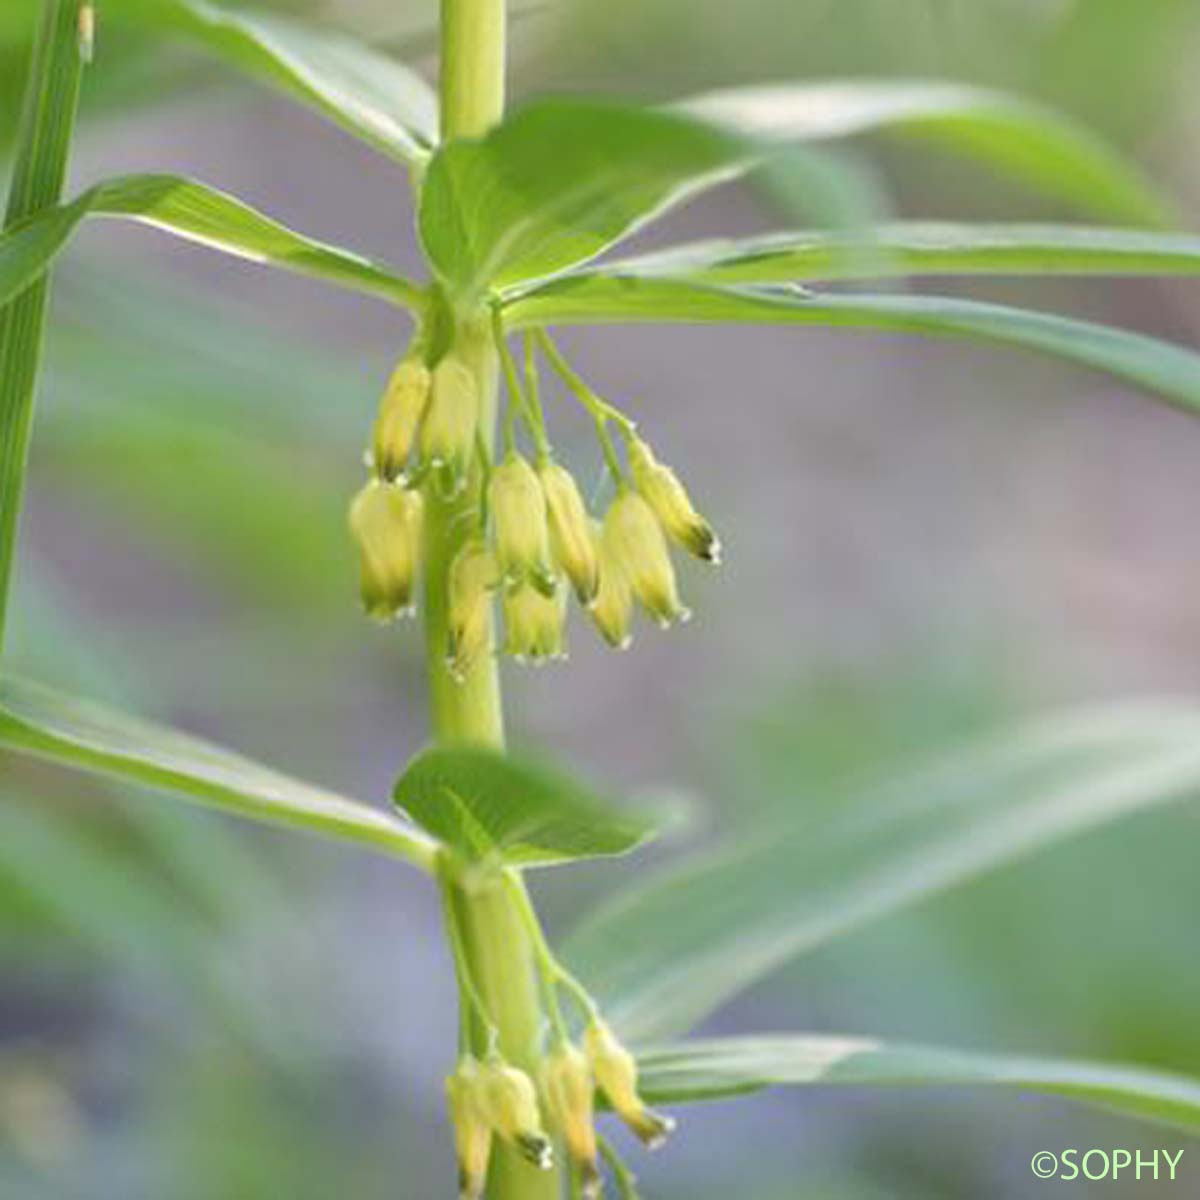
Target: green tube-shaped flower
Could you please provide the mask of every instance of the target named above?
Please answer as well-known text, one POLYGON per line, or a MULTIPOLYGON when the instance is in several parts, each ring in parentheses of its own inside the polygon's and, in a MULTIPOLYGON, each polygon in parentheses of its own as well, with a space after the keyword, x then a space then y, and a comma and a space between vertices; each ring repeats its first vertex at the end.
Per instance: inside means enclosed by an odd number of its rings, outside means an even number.
POLYGON ((685 488, 674 471, 657 460, 650 446, 635 435, 628 441, 629 463, 635 487, 649 505, 669 536, 696 557, 715 564, 720 560, 720 542, 713 528, 695 509, 685 488))
POLYGON ((606 563, 609 558, 619 563, 635 595, 650 615, 664 627, 676 620, 685 620, 691 615, 679 600, 675 574, 662 528, 647 501, 636 491, 624 488, 612 503, 605 517, 603 539, 606 563))
POLYGON ((587 607, 595 599, 599 585, 599 563, 590 519, 573 475, 559 464, 546 460, 538 465, 538 474, 545 500, 550 538, 550 544, 555 564, 566 574, 580 603, 587 607))
POLYGON ((551 562, 547 502, 537 475, 526 459, 514 450, 492 472, 490 487, 490 503, 495 522, 497 558, 501 572, 512 587, 527 580, 545 594, 552 595, 556 588, 551 562))
POLYGON ((423 504, 419 493, 394 483, 371 479, 356 495, 350 507, 349 524, 361 554, 361 594, 365 611, 375 619, 386 621, 412 612, 414 588, 420 554, 423 504))
POLYGON ((458 492, 465 484, 469 465, 474 452, 479 416, 479 397, 474 375, 464 363, 452 356, 442 360, 433 370, 430 401, 421 426, 419 440, 421 457, 424 462, 439 472, 452 494, 458 492))
POLYGON ((550 1169, 553 1164, 552 1144, 542 1127, 535 1086, 528 1075, 497 1056, 485 1060, 482 1069, 482 1096, 485 1115, 494 1132, 515 1148, 528 1162, 541 1169, 550 1169))
POLYGON ((596 1081, 616 1112, 645 1145, 653 1149, 659 1147, 676 1125, 671 1118, 653 1111, 644 1104, 637 1092, 637 1066, 632 1054, 622 1045, 605 1022, 597 1018, 587 1028, 584 1039, 585 1048, 596 1081))
POLYGON ((447 1106, 453 1127, 459 1175, 459 1200, 481 1200, 485 1190, 493 1136, 493 1128, 487 1116, 482 1071, 479 1062, 469 1055, 458 1062, 455 1072, 446 1079, 447 1106))
POLYGON ((424 364, 413 358, 401 362, 394 371, 381 401, 373 432, 372 463, 377 474, 386 481, 396 479, 404 473, 405 465, 416 441, 419 426, 429 404, 432 382, 431 374, 424 364))

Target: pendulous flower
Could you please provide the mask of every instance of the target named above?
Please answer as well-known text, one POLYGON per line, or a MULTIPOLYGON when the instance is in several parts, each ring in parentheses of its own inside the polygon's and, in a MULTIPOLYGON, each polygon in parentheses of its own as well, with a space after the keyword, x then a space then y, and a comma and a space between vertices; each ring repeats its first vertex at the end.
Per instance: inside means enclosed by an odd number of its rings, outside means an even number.
POLYGON ((448 663, 451 674, 461 682, 480 658, 490 650, 490 634, 491 590, 500 582, 495 556, 481 538, 473 537, 462 545, 451 562, 448 575, 448 663))
POLYGON ((429 404, 432 380, 429 370, 420 361, 408 359, 399 364, 392 375, 380 405, 373 432, 372 463, 377 474, 387 481, 403 475, 406 462, 415 443, 420 424, 429 404))
POLYGON ((482 1066, 482 1089, 483 1111, 493 1131, 511 1145, 529 1162, 540 1169, 549 1169, 553 1164, 552 1144, 542 1127, 535 1086, 528 1075, 497 1056, 487 1059, 482 1066))
POLYGON ((464 363, 454 357, 446 357, 432 371, 431 394, 420 430, 419 445, 422 460, 440 471, 452 494, 461 490, 467 478, 467 469, 474 451, 479 415, 479 398, 475 377, 464 363))
POLYGON ((466 1055, 458 1062, 455 1072, 446 1079, 446 1094, 449 1113, 453 1127, 459 1174, 459 1200, 480 1200, 484 1193, 493 1137, 493 1129, 486 1113, 482 1070, 477 1060, 466 1055))
POLYGON ((624 488, 612 503, 604 519, 603 543, 606 564, 610 558, 618 563, 635 595, 651 616, 664 627, 676 620, 686 620, 690 615, 679 600, 674 569, 662 529, 651 507, 638 492, 624 488))
POLYGON ((546 660, 566 657, 565 640, 566 594, 560 589, 556 595, 546 596, 531 585, 522 583, 515 587, 506 589, 501 597, 505 626, 504 652, 518 659, 539 663, 546 660))
POLYGON ((510 452, 491 474, 490 501, 496 529, 496 553, 501 572, 510 586, 516 586, 527 580, 546 595, 553 595, 556 586, 551 564, 547 502, 537 475, 526 459, 516 452, 510 452))
POLYGON ((597 547, 599 577, 597 594, 589 610, 589 615, 606 642, 615 649, 624 650, 632 643, 631 627, 633 615, 634 595, 621 558, 615 551, 606 529, 593 522, 592 544, 597 547))
POLYGON ((361 591, 364 608, 371 617, 384 621, 413 612, 413 590, 419 560, 423 504, 419 493, 394 483, 371 479, 356 495, 350 507, 349 525, 361 553, 361 591))
POLYGON ((580 603, 587 607, 595 600, 599 584, 599 563, 590 520, 574 477, 563 467, 547 459, 539 464, 538 472, 547 512, 551 549, 555 563, 568 577, 580 603))
POLYGON ((673 1120, 648 1108, 637 1093, 637 1066, 632 1054, 622 1045, 605 1022, 597 1018, 587 1028, 584 1039, 585 1048, 596 1082, 620 1117, 646 1146, 652 1149, 659 1147, 676 1125, 673 1120))
POLYGON ((635 487, 649 505, 669 536, 696 557, 715 564, 720 561, 720 542, 713 528, 695 509, 685 488, 674 471, 657 460, 650 446, 640 438, 631 435, 628 442, 629 464, 635 487))
POLYGON ((561 1133, 569 1154, 579 1173, 584 1200, 595 1200, 602 1192, 594 1117, 594 1081, 588 1060, 580 1050, 566 1041, 550 1053, 543 1066, 542 1085, 550 1121, 561 1133))

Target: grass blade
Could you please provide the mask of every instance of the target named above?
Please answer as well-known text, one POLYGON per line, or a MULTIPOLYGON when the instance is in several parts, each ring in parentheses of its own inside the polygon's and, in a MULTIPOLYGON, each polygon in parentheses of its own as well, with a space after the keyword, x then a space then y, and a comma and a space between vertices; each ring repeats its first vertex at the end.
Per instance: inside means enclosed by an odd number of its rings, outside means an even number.
POLYGON ((982 1086, 1069 1097, 1129 1116, 1195 1132, 1200 1131, 1200 1082, 1186 1077, 1117 1064, 966 1052, 941 1048, 826 1035, 778 1035, 704 1040, 646 1051, 639 1059, 642 1088, 648 1099, 659 1103, 709 1100, 748 1093, 774 1086, 982 1086))
POLYGON ((0 238, 0 301, 19 292, 46 269, 87 216, 121 218, 139 222, 244 260, 327 281, 410 307, 419 307, 424 301, 419 288, 390 270, 355 253, 298 234, 229 195, 190 180, 170 175, 136 175, 116 178, 94 186, 69 204, 45 211, 15 226, 0 238))
MULTIPOLYGON (((5 223, 6 229, 58 203, 63 191, 78 101, 82 68, 78 40, 80 0, 43 0, 21 121, 17 153, 5 223)), ((49 283, 42 277, 0 313, 0 646, 2 650, 5 621, 43 339, 49 283)))

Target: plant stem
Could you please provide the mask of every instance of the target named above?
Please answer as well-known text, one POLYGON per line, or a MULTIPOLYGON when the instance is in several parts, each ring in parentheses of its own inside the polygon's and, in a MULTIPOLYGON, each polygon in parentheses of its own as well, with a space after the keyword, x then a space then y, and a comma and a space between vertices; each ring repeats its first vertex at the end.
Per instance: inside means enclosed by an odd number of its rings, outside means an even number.
MULTIPOLYGON (((495 875, 450 880, 447 890, 447 920, 455 923, 472 984, 498 1031, 498 1048, 509 1061, 531 1073, 536 1071, 543 1022, 534 969, 534 949, 513 886, 523 895, 524 882, 495 875)), ((459 544, 474 527, 482 481, 478 476, 462 497, 448 501, 429 495, 426 550, 425 622, 434 733, 438 741, 504 745, 500 684, 495 654, 485 653, 462 681, 455 681, 447 667, 447 569, 459 544)), ((441 76, 442 130, 444 138, 480 136, 502 117, 504 96, 505 0, 442 0, 442 43, 441 76)), ((480 423, 488 445, 494 440, 500 363, 490 317, 483 310, 473 319, 459 320, 452 351, 469 365, 480 395, 480 423)), ((502 1145, 494 1155, 488 1183, 487 1200, 559 1200, 563 1186, 560 1170, 538 1171, 502 1145)), ((488 1047, 476 1044, 477 1054, 488 1047)))
MULTIPOLYGON (((79 39, 81 0, 43 0, 23 105, 14 170, 5 221, 5 229, 61 201, 74 128, 82 69, 79 39)), ((49 285, 47 273, 0 312, 0 646, 3 640, 44 329, 49 285)))

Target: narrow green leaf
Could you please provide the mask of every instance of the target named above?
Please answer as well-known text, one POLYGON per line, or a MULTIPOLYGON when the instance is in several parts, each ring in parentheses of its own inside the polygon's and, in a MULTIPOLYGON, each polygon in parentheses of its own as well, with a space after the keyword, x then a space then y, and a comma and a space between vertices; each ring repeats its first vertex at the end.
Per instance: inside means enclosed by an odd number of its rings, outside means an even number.
POLYGON ((903 773, 875 793, 846 803, 834 819, 763 830, 754 840, 721 848, 648 879, 587 920, 565 947, 567 956, 603 1001, 617 1023, 635 1040, 678 1034, 786 961, 913 903, 1123 817, 1200 794, 1200 708, 1167 702, 1089 710, 1036 722, 1023 729, 964 750, 925 770, 903 773))
MULTIPOLYGON (((57 205, 62 195, 77 109, 81 71, 78 38, 79 0, 43 0, 22 114, 16 157, 4 226, 6 230, 32 216, 57 205)), ((49 283, 42 279, 0 312, 0 649, 2 644, 43 338, 49 283)), ((8 298, 0 293, 0 306, 8 298)))
POLYGON ((483 748, 462 746, 430 749, 415 757, 399 780, 394 791, 395 803, 428 832, 467 858, 529 866, 624 854, 645 842, 652 832, 648 824, 634 816, 611 808, 573 777, 546 765, 483 748))
POLYGON ((203 0, 128 0, 121 6, 138 20, 181 33, 230 65, 298 99, 388 156, 409 164, 423 162, 437 138, 437 101, 429 85, 408 67, 341 32, 295 18, 265 11, 218 7, 203 0))
POLYGON ((1200 354, 1141 334, 1051 314, 987 303, 932 296, 842 294, 817 294, 799 290, 723 288, 673 279, 614 276, 598 270, 555 280, 513 297, 504 311, 507 328, 549 325, 659 322, 788 324, 877 330, 980 341, 1030 349, 1107 372, 1190 410, 1200 409, 1200 354))
POLYGON ((10 679, 0 681, 0 746, 92 773, 114 777, 132 785, 175 794, 179 797, 262 821, 304 829, 381 850, 429 869, 435 849, 427 838, 383 812, 291 778, 198 739, 32 683, 10 679))
POLYGON ((633 259, 611 263, 594 273, 609 276, 669 277, 716 285, 769 284, 916 275, 1136 275, 1159 276, 1200 274, 1200 237, 1076 225, 970 224, 944 222, 900 222, 839 231, 816 230, 781 233, 743 239, 714 240, 681 245, 633 259))
POLYGON ((776 1086, 983 1086, 1067 1097, 1130 1116, 1192 1131, 1200 1130, 1200 1082, 1186 1077, 1117 1064, 976 1053, 900 1043, 883 1043, 870 1039, 821 1035, 778 1035, 704 1040, 650 1050, 639 1057, 642 1091, 654 1102, 684 1102, 716 1099, 776 1086))
POLYGON ((115 178, 92 187, 68 205, 48 210, 19 224, 0 237, 0 302, 21 292, 47 268, 86 216, 130 219, 254 263, 268 265, 378 296, 400 305, 417 306, 423 301, 417 286, 358 254, 322 243, 294 232, 229 195, 190 180, 170 175, 140 175, 115 178))
POLYGON ((1022 98, 988 90, 946 82, 845 80, 806 84, 786 84, 725 90, 689 99, 676 106, 679 110, 745 136, 775 140, 819 141, 885 131, 923 140, 986 163, 1102 219, 1159 225, 1172 224, 1167 207, 1141 173, 1086 129, 1069 119, 1022 98))
POLYGON ((571 99, 537 100, 517 111, 482 140, 453 142, 441 148, 430 163, 422 194, 419 222, 425 248, 442 279, 458 293, 473 295, 486 287, 549 275, 587 259, 665 207, 748 166, 755 155, 751 145, 678 115, 616 103, 571 99))

